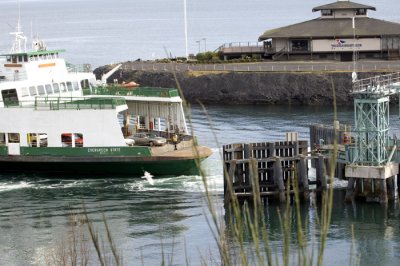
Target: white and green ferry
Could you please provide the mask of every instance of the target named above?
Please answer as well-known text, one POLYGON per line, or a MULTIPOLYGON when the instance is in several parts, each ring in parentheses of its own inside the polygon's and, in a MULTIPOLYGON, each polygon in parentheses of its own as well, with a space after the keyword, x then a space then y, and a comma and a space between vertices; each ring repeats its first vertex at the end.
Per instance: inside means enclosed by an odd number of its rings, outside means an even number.
POLYGON ((206 147, 197 146, 188 131, 181 98, 177 89, 165 88, 128 88, 117 86, 107 86, 95 80, 94 73, 69 69, 64 59, 60 57, 62 50, 47 50, 42 42, 35 41, 31 52, 27 52, 24 48, 26 40, 19 29, 14 33, 15 41, 10 53, 2 55, 0 59, 0 171, 63 173, 116 174, 142 174, 146 171, 154 175, 166 175, 197 174, 199 161, 211 155, 211 150, 206 147), (128 137, 137 132, 151 132, 170 141, 174 134, 178 135, 179 144, 169 142, 162 146, 135 146, 128 137))

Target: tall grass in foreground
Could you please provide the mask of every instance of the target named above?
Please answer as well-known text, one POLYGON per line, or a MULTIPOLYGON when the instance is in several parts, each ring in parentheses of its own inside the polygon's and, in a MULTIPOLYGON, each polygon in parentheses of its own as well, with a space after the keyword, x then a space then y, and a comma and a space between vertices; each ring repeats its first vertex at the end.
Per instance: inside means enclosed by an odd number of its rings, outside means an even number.
MULTIPOLYGON (((194 265, 313 265, 322 266, 324 261, 324 255, 330 226, 333 201, 333 184, 336 161, 337 143, 335 143, 332 158, 331 168, 329 169, 330 185, 328 189, 322 193, 317 220, 316 230, 311 232, 307 223, 303 224, 303 217, 308 215, 301 212, 301 205, 297 173, 287 180, 287 187, 293 186, 295 192, 291 200, 287 200, 285 205, 276 205, 278 219, 281 230, 279 240, 274 239, 275 235, 266 221, 265 209, 259 193, 258 180, 253 181, 255 197, 244 203, 239 202, 233 192, 231 180, 228 178, 227 169, 224 169, 224 177, 229 189, 228 202, 224 207, 219 197, 211 192, 205 171, 200 167, 200 160, 197 161, 205 192, 205 200, 210 219, 206 218, 218 249, 210 251, 208 255, 202 254, 201 262, 193 262, 194 265)), ((129 261, 123 262, 122 254, 118 250, 114 241, 106 218, 103 213, 104 232, 106 236, 101 237, 88 216, 85 206, 83 206, 83 213, 78 217, 74 215, 69 218, 73 221, 66 241, 49 256, 47 265, 115 265, 145 265, 144 259, 133 262, 129 261)), ((160 265, 173 265, 173 249, 170 258, 166 259, 163 246, 160 255, 160 265)), ((179 90, 183 99, 186 112, 189 116, 189 122, 192 127, 190 116, 190 107, 185 101, 182 91, 175 73, 173 72, 179 90)), ((255 179, 259 174, 255 171, 257 162, 252 158, 250 170, 255 172, 252 175, 255 179)), ((333 120, 336 120, 336 102, 334 85, 332 80, 334 115, 333 120)), ((349 265, 357 264, 353 253, 355 247, 353 242, 349 265)), ((186 240, 184 240, 185 260, 186 265, 192 265, 186 253, 186 240)), ((205 107, 202 105, 205 115, 209 121, 210 127, 213 132, 212 122, 205 107)), ((215 141, 220 148, 217 137, 214 133, 215 141)), ((290 198, 288 190, 285 197, 290 198)), ((197 153, 196 149, 192 150, 197 153)))

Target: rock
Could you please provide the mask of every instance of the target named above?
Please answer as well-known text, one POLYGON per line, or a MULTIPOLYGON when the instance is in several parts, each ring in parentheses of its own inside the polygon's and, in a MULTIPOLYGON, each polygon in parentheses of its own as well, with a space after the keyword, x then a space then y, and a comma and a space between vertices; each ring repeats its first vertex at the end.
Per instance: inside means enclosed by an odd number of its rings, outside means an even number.
MULTIPOLYGON (((173 87, 177 88, 179 84, 185 98, 189 102, 194 103, 201 102, 205 104, 251 104, 300 105, 332 105, 333 101, 333 91, 335 91, 337 105, 353 105, 353 98, 350 93, 352 89, 352 81, 351 72, 309 72, 305 73, 299 72, 228 72, 216 73, 212 72, 200 73, 196 75, 192 72, 180 72, 176 73, 176 81, 173 73, 166 71, 144 71, 136 70, 130 71, 125 69, 117 72, 108 80, 121 79, 126 82, 133 81, 145 87, 173 87)), ((98 80, 101 76, 101 74, 107 72, 112 67, 101 67, 95 70, 98 80)), ((379 75, 379 73, 360 73, 358 78, 364 78, 379 75)))

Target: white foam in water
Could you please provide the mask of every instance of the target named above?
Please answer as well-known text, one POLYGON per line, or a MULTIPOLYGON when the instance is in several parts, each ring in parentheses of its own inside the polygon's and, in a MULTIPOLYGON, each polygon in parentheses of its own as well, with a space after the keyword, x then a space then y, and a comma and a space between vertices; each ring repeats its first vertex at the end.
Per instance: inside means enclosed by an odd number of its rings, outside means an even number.
POLYGON ((18 183, 0 183, 0 192, 3 192, 8 191, 21 189, 28 188, 32 187, 33 185, 24 181, 22 181, 18 183))
POLYGON ((153 175, 146 171, 145 170, 144 176, 140 177, 146 179, 147 181, 150 185, 154 185, 155 182, 152 177, 154 177, 153 175))

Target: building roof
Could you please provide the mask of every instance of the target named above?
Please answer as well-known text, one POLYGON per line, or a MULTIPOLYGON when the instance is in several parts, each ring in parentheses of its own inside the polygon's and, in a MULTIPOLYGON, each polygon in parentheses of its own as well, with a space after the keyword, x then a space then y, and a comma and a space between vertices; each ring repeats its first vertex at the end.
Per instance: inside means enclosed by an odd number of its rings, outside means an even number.
MULTIPOLYGON (((296 24, 291 25, 266 31, 264 34, 259 37, 259 41, 266 40, 272 38, 312 38, 353 37, 353 32, 352 19, 350 18, 333 19, 321 18, 315 19, 296 24)), ((363 37, 368 37, 390 35, 400 35, 400 23, 396 23, 372 18, 366 17, 355 18, 355 30, 356 36, 363 37)))
POLYGON ((354 2, 348 1, 336 1, 338 2, 330 3, 332 4, 323 5, 316 7, 315 7, 311 10, 314 12, 322 10, 340 10, 359 9, 365 9, 376 10, 376 8, 371 6, 360 4, 354 2))

